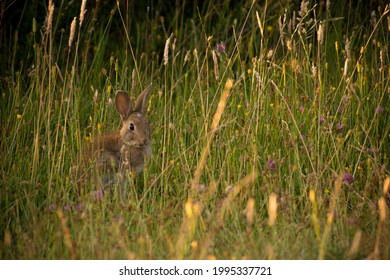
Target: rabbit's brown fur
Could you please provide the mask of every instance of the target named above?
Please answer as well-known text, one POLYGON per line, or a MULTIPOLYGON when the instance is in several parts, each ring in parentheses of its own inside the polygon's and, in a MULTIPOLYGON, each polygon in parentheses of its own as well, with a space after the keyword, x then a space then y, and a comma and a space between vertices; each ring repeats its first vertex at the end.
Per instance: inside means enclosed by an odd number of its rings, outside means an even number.
MULTIPOLYGON (((150 123, 145 116, 146 104, 153 85, 149 85, 139 96, 134 107, 132 105, 129 96, 123 91, 117 91, 115 103, 116 108, 122 119, 122 128, 118 131, 111 132, 97 137, 93 140, 92 144, 83 151, 83 160, 84 166, 93 166, 97 174, 92 176, 102 176, 101 181, 104 187, 112 183, 115 173, 122 173, 127 171, 140 172, 144 169, 144 161, 150 158, 151 154, 150 123)), ((91 178, 90 169, 83 169, 81 178, 91 178)))

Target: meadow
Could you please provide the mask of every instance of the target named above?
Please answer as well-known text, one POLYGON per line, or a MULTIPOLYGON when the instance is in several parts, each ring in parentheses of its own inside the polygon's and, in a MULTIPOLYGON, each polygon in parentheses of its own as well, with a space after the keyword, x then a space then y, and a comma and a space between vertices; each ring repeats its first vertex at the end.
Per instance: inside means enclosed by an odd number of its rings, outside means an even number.
MULTIPOLYGON (((0 163, 0 259, 390 259, 390 223, 388 210, 390 181, 389 156, 390 139, 389 84, 390 5, 380 1, 136 1, 33 1, 19 10, 9 1, 1 1, 0 108, 1 122, 0 163), (80 150, 96 136, 120 128, 122 122, 114 107, 115 92, 120 89, 127 91, 134 99, 151 81, 154 86, 147 105, 147 114, 152 128, 152 156, 141 174, 128 174, 125 182, 103 197, 80 193, 73 167, 81 164, 80 150), (127 197, 118 194, 118 188, 127 188, 127 197)), ((90 181, 90 191, 98 190, 99 186, 90 181)))

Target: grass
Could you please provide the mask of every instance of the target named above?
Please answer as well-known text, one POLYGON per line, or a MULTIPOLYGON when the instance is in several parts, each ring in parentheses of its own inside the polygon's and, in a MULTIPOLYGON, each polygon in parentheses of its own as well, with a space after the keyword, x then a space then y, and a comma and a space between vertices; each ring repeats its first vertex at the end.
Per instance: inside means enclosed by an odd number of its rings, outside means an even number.
MULTIPOLYGON (((55 2, 54 8, 36 5, 37 9, 23 10, 17 29, 11 23, 1 30, 2 62, 1 86, 0 197, 0 254, 2 259, 364 259, 390 259, 388 206, 390 129, 389 112, 389 6, 377 6, 365 18, 353 15, 366 12, 365 7, 351 7, 352 2, 340 1, 327 7, 311 3, 243 1, 239 6, 225 1, 192 6, 184 1, 164 5, 151 2, 146 6, 135 1, 116 4, 110 1, 93 5, 88 1, 84 19, 80 22, 80 7, 55 2), (135 98, 150 81, 154 83, 147 114, 151 122, 153 155, 142 174, 127 180, 128 196, 125 200, 116 194, 97 201, 79 193, 73 166, 80 166, 79 151, 96 135, 120 128, 120 121, 113 104, 116 90, 125 89, 135 98), (76 16, 74 37, 70 38, 71 22, 76 16)), ((2 4, 2 14, 10 16, 8 9, 2 4)), ((91 183, 91 190, 100 188, 91 183)))

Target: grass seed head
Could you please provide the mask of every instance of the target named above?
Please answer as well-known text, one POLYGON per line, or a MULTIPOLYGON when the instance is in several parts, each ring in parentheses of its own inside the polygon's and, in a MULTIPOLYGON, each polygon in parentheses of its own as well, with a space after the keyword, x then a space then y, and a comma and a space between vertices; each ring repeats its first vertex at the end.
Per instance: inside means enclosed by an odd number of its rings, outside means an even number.
POLYGON ((71 48, 73 41, 75 33, 76 25, 76 18, 75 16, 71 24, 70 34, 68 43, 68 47, 71 48))
POLYGON ((86 11, 86 0, 82 0, 82 2, 80 12, 80 24, 79 22, 80 27, 81 27, 84 20, 84 18, 86 11))
POLYGON ((273 193, 269 196, 268 210, 269 220, 269 225, 272 226, 275 224, 277 217, 277 210, 278 206, 277 199, 277 194, 273 193))

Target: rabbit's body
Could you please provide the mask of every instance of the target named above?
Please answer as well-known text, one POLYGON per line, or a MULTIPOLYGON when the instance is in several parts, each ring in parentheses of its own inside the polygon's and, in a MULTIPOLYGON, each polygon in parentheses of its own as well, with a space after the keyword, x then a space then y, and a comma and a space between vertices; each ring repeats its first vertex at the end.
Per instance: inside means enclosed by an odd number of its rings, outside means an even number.
MULTIPOLYGON (((122 91, 117 92, 115 103, 116 108, 122 119, 122 128, 118 131, 111 132, 94 138, 92 144, 83 151, 83 161, 88 165, 93 167, 97 176, 100 178, 104 188, 112 184, 116 173, 123 173, 127 171, 139 173, 144 170, 144 164, 151 156, 150 125, 144 114, 145 112, 147 99, 152 87, 150 84, 140 95, 137 100, 134 109, 131 103, 130 99, 126 93, 122 91)), ((89 170, 81 177, 90 177, 89 170)))

